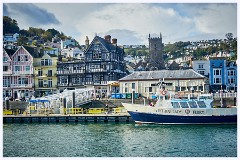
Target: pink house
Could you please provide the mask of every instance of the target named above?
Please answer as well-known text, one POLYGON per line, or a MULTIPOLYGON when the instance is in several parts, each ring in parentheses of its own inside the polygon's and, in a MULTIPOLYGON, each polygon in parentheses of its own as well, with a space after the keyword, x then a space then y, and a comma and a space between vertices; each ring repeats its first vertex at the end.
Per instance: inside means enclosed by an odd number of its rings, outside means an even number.
POLYGON ((33 95, 34 91, 33 71, 33 54, 30 49, 27 49, 22 46, 20 47, 19 47, 17 51, 13 54, 11 58, 12 60, 12 71, 11 84, 12 94, 13 98, 18 99, 25 98, 29 98, 33 95))
POLYGON ((12 63, 11 56, 14 52, 14 50, 4 49, 3 50, 3 98, 7 97, 11 97, 12 96, 11 83, 12 66, 12 63))

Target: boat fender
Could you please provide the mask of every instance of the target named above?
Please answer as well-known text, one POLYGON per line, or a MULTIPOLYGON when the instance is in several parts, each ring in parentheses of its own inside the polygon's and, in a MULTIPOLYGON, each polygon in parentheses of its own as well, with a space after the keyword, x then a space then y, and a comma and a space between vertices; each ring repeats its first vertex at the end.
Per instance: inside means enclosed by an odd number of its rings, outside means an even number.
POLYGON ((188 110, 187 108, 185 111, 186 114, 189 114, 190 112, 189 108, 188 110))

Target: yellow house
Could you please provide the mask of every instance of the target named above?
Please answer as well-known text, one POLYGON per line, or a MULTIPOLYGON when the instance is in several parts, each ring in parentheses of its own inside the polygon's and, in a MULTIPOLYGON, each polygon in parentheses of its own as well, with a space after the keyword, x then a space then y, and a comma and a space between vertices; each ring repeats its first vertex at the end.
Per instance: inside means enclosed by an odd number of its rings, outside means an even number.
POLYGON ((57 55, 45 53, 41 58, 34 58, 33 62, 34 70, 34 86, 35 94, 33 94, 37 97, 45 96, 50 94, 54 94, 58 92, 57 85, 57 63, 58 59, 57 55))

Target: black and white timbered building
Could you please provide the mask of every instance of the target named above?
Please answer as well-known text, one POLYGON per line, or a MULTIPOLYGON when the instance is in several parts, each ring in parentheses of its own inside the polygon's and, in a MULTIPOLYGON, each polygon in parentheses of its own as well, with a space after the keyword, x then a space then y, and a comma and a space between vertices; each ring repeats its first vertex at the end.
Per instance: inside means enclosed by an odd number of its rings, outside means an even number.
POLYGON ((117 39, 113 38, 111 43, 111 37, 112 36, 108 35, 104 37, 106 38, 102 38, 96 35, 93 40, 84 53, 84 60, 75 60, 64 62, 59 60, 57 67, 58 87, 60 90, 60 92, 65 89, 69 89, 80 88, 88 86, 94 86, 96 89, 96 93, 101 94, 107 94, 107 85, 109 81, 116 81, 125 76, 126 76, 126 72, 125 65, 123 61, 124 55, 124 50, 117 45, 117 39))

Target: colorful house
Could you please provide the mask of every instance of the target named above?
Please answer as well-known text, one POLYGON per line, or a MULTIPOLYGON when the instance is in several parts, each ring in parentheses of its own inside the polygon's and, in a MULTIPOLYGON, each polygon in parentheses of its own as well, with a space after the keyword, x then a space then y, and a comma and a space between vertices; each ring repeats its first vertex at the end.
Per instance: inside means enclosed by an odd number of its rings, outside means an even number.
POLYGON ((34 91, 33 72, 33 67, 32 62, 33 64, 33 58, 34 50, 30 50, 30 47, 24 47, 22 46, 18 48, 18 49, 12 56, 12 69, 11 86, 13 98, 16 99, 29 98, 33 95, 34 91))
POLYGON ((213 92, 217 92, 222 89, 227 91, 234 90, 236 91, 237 83, 237 69, 236 62, 231 61, 227 61, 226 58, 222 57, 213 57, 215 58, 210 58, 210 62, 209 60, 210 66, 209 83, 210 83, 211 89, 213 92))
POLYGON ((3 98, 8 97, 12 97, 11 83, 12 75, 12 61, 11 57, 14 53, 16 51, 9 49, 3 49, 3 98))
POLYGON ((53 54, 47 54, 49 53, 45 54, 41 57, 34 58, 33 67, 34 65, 34 80, 35 96, 38 96, 36 97, 52 94, 57 93, 57 62, 58 58, 57 55, 53 54))

